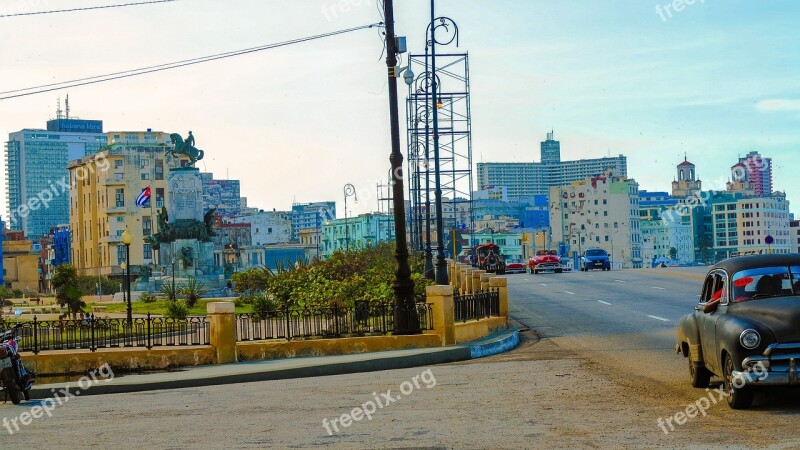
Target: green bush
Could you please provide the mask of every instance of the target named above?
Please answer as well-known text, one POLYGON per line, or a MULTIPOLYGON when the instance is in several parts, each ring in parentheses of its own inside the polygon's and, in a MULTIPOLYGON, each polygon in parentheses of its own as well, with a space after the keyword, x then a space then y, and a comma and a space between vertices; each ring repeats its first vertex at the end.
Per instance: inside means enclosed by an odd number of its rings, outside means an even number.
POLYGON ((144 303, 153 303, 157 301, 157 297, 154 294, 150 293, 143 293, 140 298, 140 301, 144 303))
POLYGON ((180 293, 184 295, 185 302, 189 308, 192 308, 202 296, 206 294, 209 291, 203 287, 203 283, 192 276, 180 289, 180 293))
POLYGON ((176 300, 168 303, 166 310, 166 317, 176 319, 182 319, 186 318, 189 313, 189 308, 184 300, 176 300))
POLYGON ((181 287, 177 286, 173 287, 173 284, 170 282, 164 282, 161 287, 161 292, 164 297, 169 301, 173 302, 177 300, 177 295, 181 287))
POLYGON ((262 294, 254 298, 252 303, 253 311, 258 319, 264 319, 269 317, 270 313, 276 311, 280 306, 278 302, 273 298, 267 294, 262 294))

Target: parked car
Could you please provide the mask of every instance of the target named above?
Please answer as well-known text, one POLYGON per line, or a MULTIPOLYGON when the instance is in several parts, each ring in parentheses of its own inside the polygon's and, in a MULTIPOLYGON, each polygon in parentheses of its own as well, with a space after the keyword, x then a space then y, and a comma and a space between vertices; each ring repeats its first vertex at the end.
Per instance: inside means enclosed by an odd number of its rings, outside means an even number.
POLYGON ((739 256, 724 260, 711 268, 706 277, 701 293, 700 303, 695 307, 695 312, 680 319, 677 329, 677 352, 688 358, 691 382, 694 387, 707 388, 712 374, 722 378, 728 404, 735 409, 750 407, 753 397, 753 390, 762 386, 795 386, 800 384, 800 372, 797 366, 800 359, 800 287, 800 254, 778 255, 739 256))
POLYGON ((526 273, 525 264, 521 261, 516 260, 514 261, 510 261, 506 262, 506 273, 526 273))
POLYGON ((580 261, 580 265, 581 271, 586 271, 595 269, 610 270, 611 267, 609 255, 604 249, 598 248, 591 248, 584 251, 580 261))
POLYGON ((564 270, 560 259, 558 256, 556 250, 537 250, 535 256, 529 259, 529 269, 530 273, 535 274, 545 271, 552 271, 556 273, 560 273, 564 270))

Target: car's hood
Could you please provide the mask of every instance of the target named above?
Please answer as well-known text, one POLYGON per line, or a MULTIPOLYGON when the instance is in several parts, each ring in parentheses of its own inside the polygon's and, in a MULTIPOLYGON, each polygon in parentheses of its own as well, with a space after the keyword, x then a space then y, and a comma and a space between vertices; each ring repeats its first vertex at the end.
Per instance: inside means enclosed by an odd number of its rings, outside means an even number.
POLYGON ((749 319, 759 322, 772 330, 778 343, 800 341, 800 300, 800 296, 788 296, 784 297, 766 298, 733 303, 728 306, 727 314, 738 316, 745 320, 749 319))
POLYGON ((560 262, 560 259, 556 256, 549 255, 547 256, 538 256, 532 259, 536 262, 560 262))

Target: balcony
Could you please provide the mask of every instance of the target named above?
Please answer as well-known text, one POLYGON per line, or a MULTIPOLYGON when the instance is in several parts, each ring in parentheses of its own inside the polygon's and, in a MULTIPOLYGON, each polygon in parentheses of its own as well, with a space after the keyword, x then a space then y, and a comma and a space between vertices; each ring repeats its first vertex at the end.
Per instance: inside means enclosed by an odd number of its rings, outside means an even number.
POLYGON ((105 181, 105 185, 109 186, 116 185, 125 185, 125 180, 121 178, 106 178, 105 181))
POLYGON ((118 214, 127 213, 127 208, 124 206, 110 206, 106 208, 106 213, 109 214, 118 214))

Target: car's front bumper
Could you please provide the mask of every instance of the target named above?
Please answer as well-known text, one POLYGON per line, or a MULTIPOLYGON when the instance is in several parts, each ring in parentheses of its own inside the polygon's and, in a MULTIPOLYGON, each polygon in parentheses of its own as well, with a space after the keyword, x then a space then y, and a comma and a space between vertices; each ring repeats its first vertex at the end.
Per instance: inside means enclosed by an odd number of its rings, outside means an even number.
POLYGON ((800 385, 800 348, 800 343, 788 343, 784 344, 770 344, 762 355, 756 355, 744 358, 742 365, 743 371, 733 371, 733 376, 743 381, 739 382, 749 386, 767 386, 800 385))
POLYGON ((555 263, 540 263, 534 266, 533 265, 533 269, 540 271, 562 269, 562 265, 555 263))

